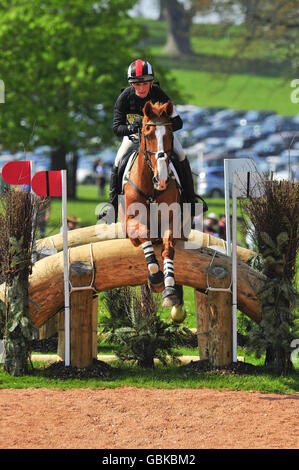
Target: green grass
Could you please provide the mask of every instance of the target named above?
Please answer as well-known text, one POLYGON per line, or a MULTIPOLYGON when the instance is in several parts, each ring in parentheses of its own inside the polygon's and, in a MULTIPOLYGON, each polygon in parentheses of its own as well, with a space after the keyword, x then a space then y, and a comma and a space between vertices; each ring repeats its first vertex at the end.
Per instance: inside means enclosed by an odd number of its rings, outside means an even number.
POLYGON ((220 106, 240 110, 256 109, 259 110, 272 110, 282 115, 296 115, 299 111, 298 107, 290 101, 290 95, 293 90, 290 86, 290 83, 281 78, 271 78, 259 76, 254 76, 234 74, 228 76, 223 74, 179 69, 172 69, 172 73, 177 79, 180 89, 188 95, 188 102, 198 106, 220 106))
POLYGON ((125 385, 146 388, 159 388, 163 389, 186 388, 215 388, 219 390, 229 389, 232 390, 245 390, 250 391, 254 390, 267 393, 297 393, 299 390, 299 374, 295 373, 287 377, 274 376, 270 374, 263 373, 256 375, 236 375, 238 374, 225 375, 213 372, 205 372, 198 373, 174 366, 165 367, 158 365, 152 370, 145 370, 131 365, 115 363, 113 373, 106 379, 97 378, 82 380, 77 379, 59 380, 50 378, 46 376, 43 364, 38 363, 34 363, 35 370, 30 374, 20 377, 14 377, 4 372, 2 367, 0 367, 0 388, 19 388, 19 389, 32 387, 37 388, 57 388, 65 390, 75 388, 113 388, 125 385))
POLYGON ((196 54, 192 57, 180 57, 174 59, 165 55, 162 51, 166 41, 166 24, 163 22, 148 20, 138 20, 144 24, 148 32, 148 38, 144 41, 149 50, 148 59, 154 59, 168 69, 177 81, 180 90, 184 98, 184 103, 189 103, 200 106, 218 106, 242 110, 255 109, 272 110, 283 115, 296 115, 299 111, 298 105, 291 102, 290 97, 292 90, 290 83, 293 78, 285 51, 274 51, 268 41, 257 41, 251 44, 250 48, 244 50, 236 57, 237 52, 243 32, 241 27, 235 26, 227 32, 219 25, 195 25, 193 28, 191 41, 193 49, 196 54))

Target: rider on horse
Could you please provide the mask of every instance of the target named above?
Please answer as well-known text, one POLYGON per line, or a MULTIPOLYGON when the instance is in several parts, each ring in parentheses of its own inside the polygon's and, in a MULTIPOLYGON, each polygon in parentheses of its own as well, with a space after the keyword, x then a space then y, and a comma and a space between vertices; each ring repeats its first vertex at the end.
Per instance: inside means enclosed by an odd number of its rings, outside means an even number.
MULTIPOLYGON (((111 172, 110 189, 110 202, 114 209, 116 222, 118 211, 118 196, 122 190, 122 178, 124 170, 130 154, 136 149, 136 144, 139 144, 139 132, 142 126, 143 108, 146 102, 151 101, 153 104, 157 102, 162 103, 166 103, 171 100, 160 87, 158 83, 154 83, 154 72, 150 62, 138 59, 131 63, 128 69, 128 81, 130 86, 124 89, 116 101, 114 111, 113 130, 116 135, 123 138, 122 143, 117 153, 114 165, 111 172)), ((183 200, 190 203, 194 206, 196 200, 191 169, 187 158, 177 137, 174 134, 173 143, 174 164, 179 176, 183 194, 183 200)), ((172 124, 172 130, 177 131, 183 127, 183 121, 174 109, 173 114, 170 119, 172 124)))

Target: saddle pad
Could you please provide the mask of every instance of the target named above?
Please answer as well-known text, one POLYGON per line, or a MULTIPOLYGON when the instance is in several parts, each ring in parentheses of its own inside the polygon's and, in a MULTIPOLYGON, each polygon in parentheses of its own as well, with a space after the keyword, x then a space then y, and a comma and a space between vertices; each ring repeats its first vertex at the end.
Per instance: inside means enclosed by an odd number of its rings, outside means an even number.
POLYGON ((133 163, 133 160, 136 154, 135 150, 130 156, 126 165, 125 168, 123 175, 122 182, 122 191, 123 193, 125 183, 127 182, 126 179, 127 176, 130 170, 133 163))
POLYGON ((173 173, 176 181, 177 181, 180 191, 181 191, 181 187, 182 187, 178 174, 172 162, 173 161, 170 161, 169 166, 173 173))

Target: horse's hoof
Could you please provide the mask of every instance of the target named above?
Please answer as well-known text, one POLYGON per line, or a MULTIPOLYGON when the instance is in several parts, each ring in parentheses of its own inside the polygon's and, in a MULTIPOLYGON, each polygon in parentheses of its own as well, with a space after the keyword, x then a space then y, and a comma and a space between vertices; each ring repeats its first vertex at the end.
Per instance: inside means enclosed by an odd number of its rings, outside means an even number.
POLYGON ((170 313, 172 321, 176 323, 182 323, 186 317, 186 311, 182 303, 181 305, 177 305, 173 306, 170 313))
POLYGON ((151 290, 152 291, 156 293, 162 292, 164 289, 164 276, 161 270, 160 270, 156 273, 149 273, 148 278, 148 285, 151 290))
POLYGON ((166 287, 163 294, 163 301, 162 306, 165 307, 172 307, 176 305, 179 305, 180 301, 175 288, 173 287, 166 287))

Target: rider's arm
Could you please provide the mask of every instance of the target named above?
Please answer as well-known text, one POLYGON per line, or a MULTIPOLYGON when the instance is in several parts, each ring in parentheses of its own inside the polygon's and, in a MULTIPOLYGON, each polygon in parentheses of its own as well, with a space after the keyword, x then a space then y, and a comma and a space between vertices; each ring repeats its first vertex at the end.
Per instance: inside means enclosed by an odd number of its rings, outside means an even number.
POLYGON ((115 134, 119 137, 128 136, 130 133, 128 127, 126 123, 126 114, 123 114, 116 106, 114 110, 113 126, 113 130, 115 134))
MULTIPOLYGON (((177 114, 173 114, 171 118, 170 119, 172 126, 172 130, 175 131, 176 131, 182 128, 183 126, 183 122, 180 116, 177 114)), ((175 113, 175 111, 173 112, 175 113)))
MULTIPOLYGON (((176 131, 182 128, 183 126, 183 122, 181 118, 177 112, 175 107, 174 105, 173 113, 170 119, 170 120, 172 124, 172 131, 176 131)), ((156 87, 154 84, 153 89, 153 94, 157 96, 155 96, 156 100, 165 103, 168 101, 172 101, 167 95, 160 87, 156 85, 156 87)))
POLYGON ((114 111, 113 126, 113 130, 115 134, 119 137, 129 136, 129 135, 133 133, 127 123, 127 101, 126 96, 123 92, 118 98, 115 104, 114 111))

